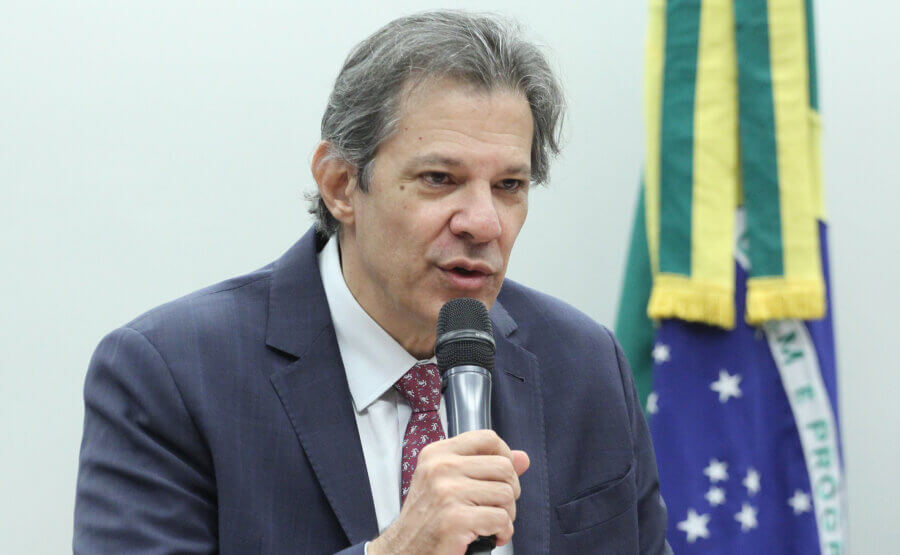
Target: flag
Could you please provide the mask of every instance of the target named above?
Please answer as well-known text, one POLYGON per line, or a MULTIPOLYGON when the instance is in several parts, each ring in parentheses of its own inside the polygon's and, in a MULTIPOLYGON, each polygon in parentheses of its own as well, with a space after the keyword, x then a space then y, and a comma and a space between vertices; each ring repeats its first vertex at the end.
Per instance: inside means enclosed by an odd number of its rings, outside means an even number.
POLYGON ((828 267, 826 228, 819 155, 819 123, 812 5, 811 1, 652 0, 645 62, 645 108, 648 154, 638 200, 616 330, 630 361, 649 422, 659 467, 661 489, 669 514, 667 538, 676 553, 844 553, 846 516, 838 422, 836 375, 828 267))

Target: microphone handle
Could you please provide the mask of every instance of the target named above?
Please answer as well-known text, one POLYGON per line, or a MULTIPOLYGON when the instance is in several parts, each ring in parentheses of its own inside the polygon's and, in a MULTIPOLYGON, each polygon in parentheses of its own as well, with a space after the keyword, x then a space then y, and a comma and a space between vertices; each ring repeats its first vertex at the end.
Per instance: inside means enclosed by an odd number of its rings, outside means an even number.
POLYGON ((491 375, 487 370, 481 367, 472 365, 463 365, 451 368, 443 374, 442 380, 445 391, 444 399, 446 408, 448 423, 448 438, 470 431, 491 428, 490 406, 491 398, 491 375))
MULTIPOLYGON (((445 401, 448 423, 448 437, 452 437, 468 431, 483 429, 491 429, 491 375, 486 369, 473 365, 464 365, 451 368, 444 373, 442 379, 445 390, 445 401)), ((487 537, 481 536, 467 547, 466 555, 489 554, 496 546, 496 536, 487 537)))

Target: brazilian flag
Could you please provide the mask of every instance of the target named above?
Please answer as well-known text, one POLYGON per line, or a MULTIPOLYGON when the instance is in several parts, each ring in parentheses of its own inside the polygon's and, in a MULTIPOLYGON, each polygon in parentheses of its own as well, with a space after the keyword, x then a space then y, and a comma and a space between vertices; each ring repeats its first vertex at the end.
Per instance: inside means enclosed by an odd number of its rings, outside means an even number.
POLYGON ((616 330, 632 366, 650 424, 659 465, 661 489, 669 510, 668 540, 676 553, 842 553, 845 549, 846 512, 838 421, 836 376, 819 137, 820 129, 812 1, 808 0, 651 0, 645 64, 646 161, 638 200, 616 330))

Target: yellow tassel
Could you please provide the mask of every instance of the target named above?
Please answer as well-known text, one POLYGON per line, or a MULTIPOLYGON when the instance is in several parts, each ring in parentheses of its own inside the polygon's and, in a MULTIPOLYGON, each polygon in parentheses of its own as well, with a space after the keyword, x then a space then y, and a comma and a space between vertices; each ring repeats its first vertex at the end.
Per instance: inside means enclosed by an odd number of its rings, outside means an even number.
POLYGON ((655 278, 647 310, 648 316, 653 319, 676 318, 688 321, 704 323, 732 330, 735 325, 734 290, 717 284, 709 283, 700 283, 684 276, 672 274, 658 274, 655 278))
POLYGON ((750 278, 748 282, 746 321, 753 326, 769 320, 790 319, 810 320, 824 318, 826 311, 824 280, 790 280, 783 278, 750 278))

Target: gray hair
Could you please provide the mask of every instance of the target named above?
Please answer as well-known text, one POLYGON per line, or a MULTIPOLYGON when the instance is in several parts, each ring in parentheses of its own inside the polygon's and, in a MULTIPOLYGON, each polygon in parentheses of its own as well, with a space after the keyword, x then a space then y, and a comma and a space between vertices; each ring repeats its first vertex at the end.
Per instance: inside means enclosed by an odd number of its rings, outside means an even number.
MULTIPOLYGON (((322 140, 329 143, 329 156, 344 160, 356 168, 359 189, 367 192, 378 146, 393 134, 399 119, 400 94, 406 85, 415 85, 427 79, 449 77, 489 91, 502 88, 523 93, 531 108, 534 126, 531 153, 531 180, 536 183, 546 182, 551 157, 560 151, 560 134, 565 104, 561 88, 546 59, 537 46, 521 38, 521 30, 516 23, 491 16, 455 11, 432 11, 400 18, 392 21, 356 46, 348 56, 335 82, 321 125, 322 140)), ((318 194, 310 195, 310 213, 315 214, 318 232, 330 236, 338 230, 339 223, 331 214, 318 194)))

